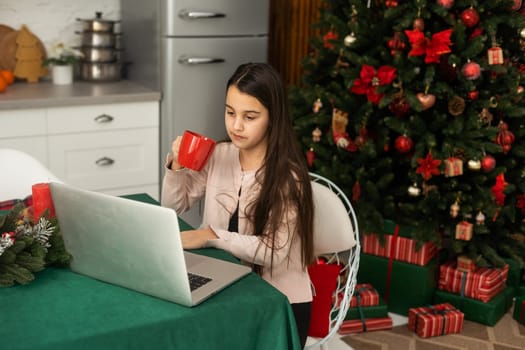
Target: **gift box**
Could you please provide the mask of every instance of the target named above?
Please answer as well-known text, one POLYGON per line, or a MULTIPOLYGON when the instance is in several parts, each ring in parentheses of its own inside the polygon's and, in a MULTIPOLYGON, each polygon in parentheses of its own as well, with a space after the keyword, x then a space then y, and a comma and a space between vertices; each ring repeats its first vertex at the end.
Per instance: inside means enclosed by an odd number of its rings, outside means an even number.
POLYGON ((351 308, 359 306, 374 306, 379 304, 379 295, 375 288, 371 284, 365 283, 361 283, 356 285, 349 307, 351 308))
POLYGON ((360 319, 379 318, 383 318, 388 316, 388 307, 383 298, 379 297, 379 301, 377 305, 369 306, 363 306, 351 307, 349 308, 345 317, 346 320, 360 319))
POLYGON ((444 303, 431 306, 414 308, 409 309, 408 324, 408 328, 420 337, 424 338, 444 335, 449 334, 460 333, 462 330, 464 318, 464 314, 449 303, 444 303))
POLYGON ((445 169, 444 173, 446 177, 450 177, 462 175, 463 173, 463 161, 460 159, 455 157, 451 157, 445 160, 445 169))
POLYGON ((503 59, 503 52, 501 48, 496 46, 488 49, 487 52, 488 63, 491 65, 503 64, 504 60, 503 59))
POLYGON ((371 283, 376 289, 381 297, 383 297, 388 306, 388 311, 407 316, 409 308, 432 304, 433 295, 437 285, 438 270, 437 259, 432 259, 427 265, 423 266, 397 261, 374 255, 363 253, 360 256, 360 266, 357 279, 359 283, 371 283))
POLYGON ((344 335, 352 334, 356 333, 373 331, 382 330, 387 330, 392 329, 393 323, 391 317, 385 317, 381 318, 373 318, 362 320, 358 319, 354 320, 347 320, 343 321, 338 331, 339 334, 344 335))
POLYGON ((523 295, 516 297, 514 308, 513 317, 513 318, 523 325, 525 325, 525 295, 523 295))
POLYGON ((512 287, 507 287, 506 289, 497 295, 488 302, 485 303, 481 301, 440 290, 436 290, 434 297, 434 304, 445 303, 449 303, 464 313, 464 319, 490 326, 494 326, 512 306, 515 289, 512 287))
POLYGON ((364 235, 362 241, 362 250, 364 253, 386 257, 396 260, 403 261, 424 266, 437 254, 438 248, 433 242, 427 242, 421 245, 413 238, 412 240, 413 228, 404 226, 400 226, 389 220, 385 220, 383 229, 384 235, 380 237, 377 233, 369 233, 364 235))
POLYGON ((457 257, 457 270, 464 272, 472 272, 475 270, 476 266, 473 260, 463 255, 461 255, 457 257))
POLYGON ((459 240, 471 241, 472 237, 473 229, 473 224, 464 220, 456 225, 455 238, 459 240))
POLYGON ((505 289, 509 268, 508 263, 502 268, 496 268, 478 267, 472 272, 466 272, 458 270, 456 262, 448 262, 440 266, 440 275, 438 288, 445 291, 462 295, 463 296, 487 302, 500 292, 505 289))

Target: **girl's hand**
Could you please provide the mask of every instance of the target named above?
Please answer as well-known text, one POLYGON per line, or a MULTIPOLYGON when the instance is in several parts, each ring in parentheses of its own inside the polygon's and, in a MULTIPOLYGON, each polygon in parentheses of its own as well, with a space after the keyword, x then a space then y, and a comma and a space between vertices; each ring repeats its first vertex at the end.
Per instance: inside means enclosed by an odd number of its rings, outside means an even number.
POLYGON ((211 228, 207 227, 209 228, 194 230, 190 230, 181 232, 181 236, 182 244, 184 249, 196 249, 203 248, 208 240, 213 239, 217 239, 217 236, 211 228))
POLYGON ((172 142, 172 146, 171 150, 172 152, 173 158, 171 166, 171 170, 177 170, 182 168, 182 167, 178 162, 178 158, 180 146, 182 138, 182 136, 177 136, 175 140, 172 142))

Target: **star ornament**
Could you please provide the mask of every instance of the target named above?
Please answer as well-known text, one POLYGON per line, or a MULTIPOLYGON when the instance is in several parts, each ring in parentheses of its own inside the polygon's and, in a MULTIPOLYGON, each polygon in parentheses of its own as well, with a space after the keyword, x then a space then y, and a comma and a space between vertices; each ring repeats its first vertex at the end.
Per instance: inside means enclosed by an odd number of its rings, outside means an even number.
POLYGON ((452 29, 449 29, 433 34, 431 39, 425 37, 424 33, 416 29, 417 30, 404 30, 412 47, 407 56, 420 56, 425 55, 425 63, 439 63, 439 56, 451 52, 450 45, 452 44, 450 38, 452 33, 452 29))
POLYGON ((355 80, 350 91, 356 94, 363 94, 367 96, 368 101, 374 104, 378 104, 384 95, 377 93, 377 87, 379 86, 391 84, 396 77, 396 69, 393 67, 385 65, 378 68, 378 70, 369 65, 363 64, 360 73, 360 78, 355 80))
POLYGON ((442 160, 434 159, 430 151, 425 158, 421 158, 417 159, 419 166, 416 170, 416 173, 421 174, 424 180, 428 180, 434 175, 440 175, 439 164, 440 166, 442 160))

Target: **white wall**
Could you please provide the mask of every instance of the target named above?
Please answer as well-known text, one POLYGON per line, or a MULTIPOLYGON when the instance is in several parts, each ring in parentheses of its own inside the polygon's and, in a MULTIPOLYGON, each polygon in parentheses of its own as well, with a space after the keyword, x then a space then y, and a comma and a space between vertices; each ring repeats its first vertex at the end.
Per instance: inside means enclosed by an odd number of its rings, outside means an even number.
POLYGON ((20 29, 21 25, 25 24, 44 44, 49 53, 50 46, 59 41, 71 46, 79 46, 80 42, 80 35, 74 33, 81 30, 81 22, 77 21, 77 18, 86 19, 91 19, 95 18, 95 12, 99 11, 103 13, 103 18, 111 20, 116 20, 120 19, 120 4, 119 0, 0 0, 0 24, 9 26, 16 30, 20 29))

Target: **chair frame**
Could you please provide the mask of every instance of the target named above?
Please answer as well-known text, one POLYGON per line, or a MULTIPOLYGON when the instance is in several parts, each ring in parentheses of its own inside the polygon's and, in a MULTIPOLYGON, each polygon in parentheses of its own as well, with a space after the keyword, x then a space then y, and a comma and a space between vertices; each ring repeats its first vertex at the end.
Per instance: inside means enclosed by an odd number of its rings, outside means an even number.
POLYGON ((322 349, 326 349, 326 344, 338 331, 345 318, 349 308, 350 302, 354 293, 357 282, 357 275, 359 267, 361 245, 360 244, 359 231, 357 217, 353 208, 349 200, 343 191, 334 183, 330 180, 320 175, 314 173, 310 173, 311 182, 316 182, 327 187, 339 197, 347 210, 351 223, 353 227, 356 244, 349 250, 339 252, 335 252, 330 255, 327 263, 339 263, 343 262, 344 266, 340 272, 340 276, 345 276, 346 280, 342 284, 341 277, 337 279, 337 286, 335 291, 334 300, 330 313, 329 333, 323 338, 314 338, 316 342, 305 346, 305 349, 311 349, 319 347, 322 349))

